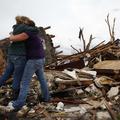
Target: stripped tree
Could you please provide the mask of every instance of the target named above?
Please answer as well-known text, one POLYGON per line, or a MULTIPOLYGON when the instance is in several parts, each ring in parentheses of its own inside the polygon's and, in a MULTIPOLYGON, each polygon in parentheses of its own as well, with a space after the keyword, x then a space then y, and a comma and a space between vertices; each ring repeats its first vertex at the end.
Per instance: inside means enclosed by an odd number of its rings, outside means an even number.
POLYGON ((107 23, 109 31, 110 36, 110 40, 111 42, 115 41, 115 37, 114 33, 115 23, 116 19, 114 17, 113 22, 112 28, 109 21, 109 13, 107 16, 107 19, 105 19, 106 24, 107 23))
POLYGON ((83 29, 84 28, 81 29, 80 27, 79 35, 79 39, 82 40, 83 40, 83 51, 86 51, 90 49, 90 47, 92 40, 96 38, 93 38, 92 33, 89 38, 89 41, 86 45, 86 42, 84 38, 83 29))

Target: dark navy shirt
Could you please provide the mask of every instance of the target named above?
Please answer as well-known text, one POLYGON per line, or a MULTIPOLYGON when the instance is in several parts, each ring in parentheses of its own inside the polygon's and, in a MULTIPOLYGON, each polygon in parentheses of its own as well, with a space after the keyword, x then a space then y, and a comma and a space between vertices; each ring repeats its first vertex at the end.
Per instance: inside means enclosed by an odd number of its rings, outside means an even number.
MULTIPOLYGON (((18 41, 16 42, 12 42, 8 48, 8 55, 26 55, 26 50, 25 41, 18 41)), ((29 30, 26 29, 32 29, 28 27, 30 26, 23 24, 17 24, 13 26, 13 35, 16 35, 22 33, 29 30)))

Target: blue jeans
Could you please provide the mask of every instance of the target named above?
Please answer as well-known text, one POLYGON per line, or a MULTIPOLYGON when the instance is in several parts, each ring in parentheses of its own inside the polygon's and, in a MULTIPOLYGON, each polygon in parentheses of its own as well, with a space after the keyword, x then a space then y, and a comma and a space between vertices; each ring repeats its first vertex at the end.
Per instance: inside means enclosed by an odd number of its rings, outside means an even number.
POLYGON ((10 78, 9 77, 13 74, 13 79, 12 86, 13 90, 19 90, 20 88, 20 82, 22 78, 23 73, 25 65, 27 60, 26 61, 26 56, 21 56, 11 55, 9 56, 8 57, 8 64, 6 69, 4 73, 0 79, 0 86, 5 84, 6 80, 10 78))
POLYGON ((42 96, 44 100, 44 101, 48 101, 50 99, 49 92, 46 79, 45 80, 44 71, 44 59, 30 59, 32 60, 28 60, 25 67, 21 83, 21 86, 18 98, 16 101, 13 101, 13 106, 17 109, 21 108, 25 103, 26 101, 27 95, 29 88, 30 84, 29 86, 31 80, 34 73, 36 73, 37 76, 41 87, 42 96))

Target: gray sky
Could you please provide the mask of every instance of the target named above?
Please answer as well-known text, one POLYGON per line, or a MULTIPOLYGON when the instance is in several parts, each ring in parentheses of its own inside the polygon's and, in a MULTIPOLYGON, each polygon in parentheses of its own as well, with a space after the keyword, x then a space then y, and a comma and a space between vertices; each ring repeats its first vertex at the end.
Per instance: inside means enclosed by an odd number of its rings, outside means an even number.
POLYGON ((37 26, 42 26, 44 27, 51 26, 51 29, 46 31, 51 34, 53 34, 56 36, 53 40, 54 42, 54 46, 59 45, 61 45, 61 49, 63 50, 65 54, 71 54, 75 51, 69 46, 73 45, 76 49, 80 49, 82 44, 78 38, 79 28, 84 28, 84 36, 86 40, 88 40, 91 33, 96 39, 92 41, 94 42, 92 44, 94 45, 99 43, 104 40, 108 41, 109 39, 109 34, 107 24, 106 25, 105 20, 109 12, 110 16, 111 25, 114 17, 116 18, 115 35, 116 38, 120 38, 120 0, 0 0, 0 17, 1 15, 0 22, 0 39, 7 37, 10 31, 12 31, 12 26, 15 22, 15 16, 19 15, 23 15, 27 16, 31 18, 35 21, 37 26))

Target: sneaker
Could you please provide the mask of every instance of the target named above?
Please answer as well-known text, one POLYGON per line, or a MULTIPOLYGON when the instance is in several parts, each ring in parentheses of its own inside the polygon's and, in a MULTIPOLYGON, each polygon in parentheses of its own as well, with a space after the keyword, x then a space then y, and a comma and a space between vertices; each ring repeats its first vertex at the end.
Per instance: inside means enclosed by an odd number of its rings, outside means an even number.
POLYGON ((12 102, 9 102, 8 106, 6 106, 6 111, 10 112, 11 111, 15 110, 15 109, 12 102))
POLYGON ((30 109, 30 108, 25 105, 17 112, 17 117, 22 117, 26 115, 30 109))
POLYGON ((12 106, 13 104, 12 100, 11 102, 8 103, 8 106, 12 106))

